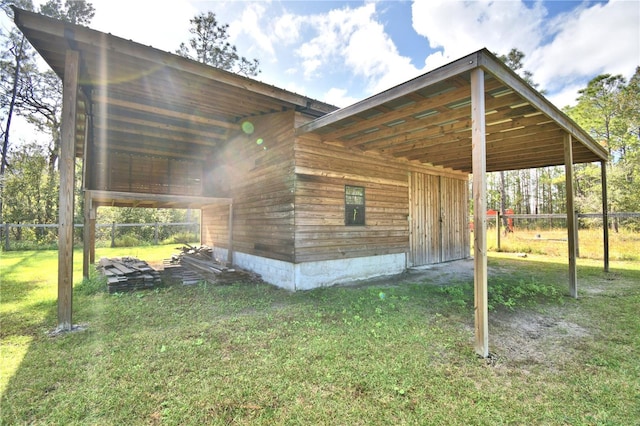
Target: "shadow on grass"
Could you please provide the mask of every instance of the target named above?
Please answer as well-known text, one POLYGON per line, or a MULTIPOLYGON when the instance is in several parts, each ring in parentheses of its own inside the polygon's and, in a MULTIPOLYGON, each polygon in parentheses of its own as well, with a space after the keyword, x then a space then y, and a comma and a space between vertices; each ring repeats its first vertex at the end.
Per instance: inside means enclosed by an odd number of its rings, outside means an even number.
MULTIPOLYGON (((75 296, 77 318, 90 319, 88 331, 51 338, 37 333, 1 400, 2 423, 100 424, 215 423, 330 423, 341 416, 350 423, 413 423, 430 415, 439 415, 439 424, 489 423, 494 409, 494 422, 541 423, 540 413, 549 411, 540 402, 537 413, 529 407, 536 397, 557 410, 557 417, 545 417, 543 423, 561 423, 562 416, 573 415, 576 423, 589 423, 578 414, 566 414, 566 407, 580 401, 574 399, 553 407, 555 387, 566 386, 561 395, 577 395, 592 374, 577 376, 582 371, 569 369, 558 379, 541 369, 524 377, 516 367, 504 366, 505 372, 490 370, 472 354, 469 329, 459 325, 471 319, 472 305, 461 312, 443 302, 447 300, 441 286, 390 278, 366 285, 333 287, 293 293, 262 284, 172 286, 154 291, 117 295, 75 296), (498 398, 510 392, 520 395, 516 398, 498 398)), ((490 278, 510 282, 532 278, 567 289, 567 263, 529 259, 490 258, 490 278)), ((46 311, 37 323, 40 329, 54 323, 55 303, 30 307, 46 311)), ((600 266, 579 266, 579 275, 607 279, 600 266)), ((601 404, 595 408, 601 411, 609 408, 601 404)))

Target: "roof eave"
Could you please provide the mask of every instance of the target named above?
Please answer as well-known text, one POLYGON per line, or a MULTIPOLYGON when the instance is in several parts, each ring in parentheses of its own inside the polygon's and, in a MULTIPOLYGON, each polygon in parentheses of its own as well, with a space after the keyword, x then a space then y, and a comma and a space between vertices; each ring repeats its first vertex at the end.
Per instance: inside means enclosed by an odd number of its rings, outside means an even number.
POLYGON ((605 148, 598 143, 575 122, 538 92, 534 89, 512 70, 503 63, 494 55, 485 48, 478 52, 478 66, 489 73, 495 78, 514 90, 534 107, 553 120, 563 129, 569 133, 603 161, 608 161, 608 154, 605 148))
MULTIPOLYGON (((338 109, 338 107, 246 77, 223 70, 149 46, 144 45, 109 34, 103 33, 83 26, 65 22, 12 6, 14 13, 14 22, 23 33, 27 34, 31 31, 43 32, 54 37, 66 39, 71 50, 76 42, 85 43, 100 49, 107 49, 125 55, 145 60, 199 76, 215 80, 222 83, 276 99, 289 104, 299 110, 304 110, 314 115, 326 114, 338 109)), ((38 46, 34 46, 48 64, 52 65, 45 52, 38 50, 38 46)))
POLYGON ((374 108, 394 99, 408 94, 468 71, 478 66, 478 51, 448 64, 392 88, 347 107, 338 110, 296 128, 295 131, 296 135, 302 135, 332 124, 350 116, 360 113, 371 108, 374 108))

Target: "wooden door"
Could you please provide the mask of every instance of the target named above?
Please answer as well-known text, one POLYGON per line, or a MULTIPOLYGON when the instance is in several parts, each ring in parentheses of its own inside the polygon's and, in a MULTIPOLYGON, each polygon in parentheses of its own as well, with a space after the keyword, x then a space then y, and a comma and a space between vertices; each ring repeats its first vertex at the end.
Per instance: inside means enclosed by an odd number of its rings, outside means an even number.
POLYGON ((409 229, 410 243, 409 266, 419 266, 441 262, 441 257, 440 194, 440 177, 416 172, 411 172, 409 178, 409 206, 410 218, 409 229))
POLYGON ((442 177, 440 180, 441 208, 441 262, 467 258, 469 254, 468 200, 468 182, 465 180, 442 177))
POLYGON ((410 216, 409 228, 410 248, 408 266, 419 266, 466 258, 469 254, 469 240, 467 220, 468 196, 467 182, 463 180, 411 172, 409 179, 409 190, 410 216))

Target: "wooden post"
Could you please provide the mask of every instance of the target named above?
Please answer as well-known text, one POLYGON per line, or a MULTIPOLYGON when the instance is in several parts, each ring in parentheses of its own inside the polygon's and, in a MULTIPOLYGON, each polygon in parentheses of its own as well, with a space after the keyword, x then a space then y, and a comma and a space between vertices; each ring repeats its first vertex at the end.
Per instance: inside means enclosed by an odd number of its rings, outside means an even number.
POLYGON ((58 330, 70 331, 72 327, 73 256, 73 224, 75 157, 76 117, 78 82, 78 73, 79 55, 77 51, 67 50, 65 61, 65 70, 63 84, 63 101, 59 166, 60 181, 59 198, 58 256, 58 330))
POLYGON ((5 251, 9 251, 10 249, 10 238, 9 234, 10 230, 10 226, 9 223, 5 223, 4 225, 5 241, 5 251))
POLYGON ((496 211, 496 233, 497 251, 500 252, 501 250, 501 243, 500 228, 500 224, 501 216, 500 211, 496 211))
POLYGON ((484 75, 482 68, 476 68, 471 71, 472 147, 472 163, 474 211, 474 299, 475 321, 475 352, 485 359, 489 354, 488 343, 488 307, 487 272, 486 209, 485 203, 486 195, 486 133, 485 110, 484 75))
POLYGON ((116 226, 115 222, 112 222, 111 233, 111 248, 115 247, 115 238, 116 226))
POLYGON ((90 219, 89 223, 90 227, 89 232, 90 230, 90 264, 95 264, 95 252, 96 230, 96 222, 97 208, 92 206, 90 213, 90 219))
POLYGON ((159 224, 157 221, 154 226, 154 245, 158 245, 159 233, 159 224))
POLYGON ((608 227, 609 223, 608 216, 608 200, 606 165, 606 161, 601 161, 601 174, 602 196, 603 234, 603 243, 604 271, 609 273, 609 238, 608 227))
POLYGON ((92 202, 91 197, 89 191, 85 190, 84 193, 84 201, 83 224, 83 278, 88 279, 90 274, 89 271, 90 260, 91 234, 91 229, 90 219, 92 207, 91 206, 92 202))
POLYGON ((575 298, 578 298, 577 283, 577 265, 576 261, 577 257, 577 228, 575 219, 574 186, 573 166, 572 139, 571 135, 567 134, 564 138, 565 175, 566 183, 566 191, 567 203, 566 207, 567 215, 568 239, 569 273, 569 287, 570 295, 575 298))
POLYGON ((575 241, 576 259, 580 258, 579 241, 579 214, 577 208, 574 212, 574 222, 576 226, 575 241))
POLYGON ((233 263, 233 204, 231 203, 229 204, 228 223, 228 247, 227 262, 230 267, 233 263))

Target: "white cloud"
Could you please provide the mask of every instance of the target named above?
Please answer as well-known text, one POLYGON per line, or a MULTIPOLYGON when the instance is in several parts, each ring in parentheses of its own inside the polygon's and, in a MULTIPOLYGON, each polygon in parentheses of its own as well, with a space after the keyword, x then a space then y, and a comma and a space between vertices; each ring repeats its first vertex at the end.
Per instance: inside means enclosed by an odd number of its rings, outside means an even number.
POLYGON ((173 0, 170 7, 160 6, 156 0, 92 0, 91 2, 96 10, 95 16, 89 27, 146 45, 150 45, 159 49, 172 52, 176 50, 181 42, 187 41, 190 36, 188 30, 190 25, 189 20, 195 16, 198 12, 188 0, 173 0))
POLYGON ((347 91, 344 89, 335 88, 331 88, 325 95, 323 98, 323 101, 336 106, 341 107, 345 107, 353 104, 360 100, 360 99, 355 98, 347 95, 347 91))
POLYGON ((260 3, 248 3, 246 8, 242 12, 240 19, 236 20, 229 24, 230 43, 235 44, 237 37, 244 33, 249 37, 252 46, 248 51, 241 54, 245 55, 253 55, 252 50, 259 49, 261 53, 265 53, 271 56, 275 56, 275 51, 270 38, 263 30, 263 24, 266 8, 264 4, 260 3))
MULTIPOLYGON (((384 26, 377 20, 375 3, 367 3, 363 6, 353 9, 349 8, 335 9, 323 15, 310 16, 305 24, 310 25, 316 35, 298 47, 296 53, 302 60, 302 66, 305 78, 310 79, 331 74, 336 66, 340 68, 346 67, 350 74, 364 80, 367 94, 374 93, 398 84, 417 75, 419 71, 411 63, 410 59, 400 55, 393 41, 386 32, 384 26)), ((337 104, 345 103, 342 101, 328 101, 337 104)), ((333 88, 338 100, 342 98, 333 88)))
POLYGON ((440 0, 430 0, 428 1, 414 1, 412 6, 413 26, 417 33, 427 38, 432 48, 442 50, 426 58, 425 63, 429 70, 485 47, 493 52, 506 53, 515 46, 526 54, 535 48, 542 38, 541 25, 546 13, 539 2, 530 8, 520 1, 473 1, 469 2, 440 0))
POLYGON ((298 42, 300 35, 300 29, 303 23, 303 19, 290 13, 286 13, 276 18, 273 28, 273 35, 277 40, 279 42, 285 45, 290 45, 298 42))
POLYGON ((578 91, 585 88, 586 82, 585 83, 573 84, 564 86, 560 90, 546 96, 553 104, 559 108, 562 108, 566 106, 572 106, 576 104, 576 100, 578 95, 578 91))
POLYGON ((584 80, 601 73, 620 74, 629 77, 640 62, 640 4, 635 1, 617 1, 613 0, 605 4, 596 4, 587 8, 579 8, 556 19, 557 34, 549 44, 540 47, 531 54, 531 58, 528 62, 536 80, 540 82, 542 87, 556 90, 568 83, 584 80))

